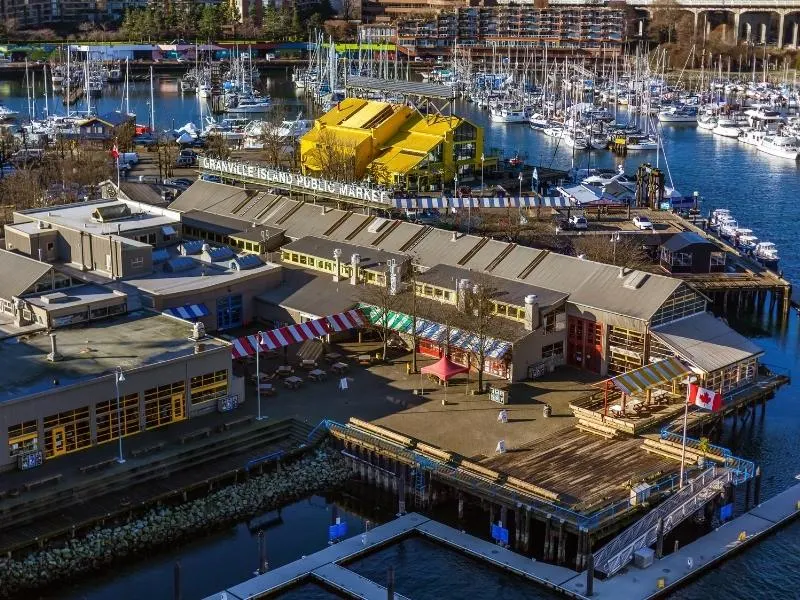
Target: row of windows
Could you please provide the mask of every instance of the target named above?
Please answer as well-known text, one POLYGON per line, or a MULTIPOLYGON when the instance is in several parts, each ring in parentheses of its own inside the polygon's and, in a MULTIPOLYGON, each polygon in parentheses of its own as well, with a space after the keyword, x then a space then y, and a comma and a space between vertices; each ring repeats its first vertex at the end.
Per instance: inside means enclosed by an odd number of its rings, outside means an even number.
POLYGON ((116 399, 100 402, 95 405, 96 425, 96 438, 98 444, 119 438, 121 431, 123 437, 140 432, 139 396, 136 392, 120 398, 118 409, 116 399))
POLYGON ((191 378, 190 385, 191 401, 194 406, 202 403, 215 401, 227 395, 228 391, 228 374, 227 370, 220 370, 215 372, 191 378))
POLYGON ((253 253, 261 253, 262 249, 260 242, 243 240, 212 232, 200 228, 189 226, 184 226, 183 231, 185 236, 226 245, 253 253))
MULTIPOLYGON (((335 262, 329 259, 317 258, 300 253, 283 250, 281 253, 281 261, 333 274, 335 270, 335 262)), ((386 285, 386 274, 366 269, 362 269, 365 281, 372 284, 381 285, 386 285)), ((352 266, 348 263, 340 263, 339 268, 339 276, 347 278, 351 276, 352 272, 352 266)))
POLYGON ((651 326, 655 326, 671 322, 684 317, 699 313, 705 312, 706 308, 706 301, 704 297, 695 292, 685 285, 681 285, 665 302, 658 310, 653 317, 651 322, 651 326))
POLYGON ((737 389, 755 380, 757 368, 757 358, 750 358, 731 366, 711 373, 704 382, 703 386, 723 394, 737 389))

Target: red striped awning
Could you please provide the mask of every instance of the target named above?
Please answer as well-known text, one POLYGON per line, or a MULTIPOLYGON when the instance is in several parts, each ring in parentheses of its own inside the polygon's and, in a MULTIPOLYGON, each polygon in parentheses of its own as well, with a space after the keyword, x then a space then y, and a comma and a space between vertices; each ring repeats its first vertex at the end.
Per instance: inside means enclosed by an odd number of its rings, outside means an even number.
MULTIPOLYGON (((277 349, 293 344, 358 327, 364 326, 366 320, 360 310, 354 309, 345 312, 279 328, 266 332, 262 332, 260 347, 262 352, 277 349)), ((255 355, 258 345, 257 336, 254 334, 234 339, 231 347, 233 359, 255 355)))

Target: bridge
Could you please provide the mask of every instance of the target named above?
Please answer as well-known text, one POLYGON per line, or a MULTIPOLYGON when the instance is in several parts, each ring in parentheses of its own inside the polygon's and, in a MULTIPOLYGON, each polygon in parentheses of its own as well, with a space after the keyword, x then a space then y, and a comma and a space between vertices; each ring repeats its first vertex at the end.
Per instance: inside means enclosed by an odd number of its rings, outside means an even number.
MULTIPOLYGON (((693 14, 695 34, 700 26, 702 18, 706 32, 710 33, 712 20, 708 17, 714 16, 717 23, 725 26, 724 37, 734 44, 745 41, 761 44, 768 44, 768 32, 775 31, 775 45, 779 48, 783 48, 787 33, 791 33, 790 47, 798 48, 798 31, 800 27, 800 0, 669 0, 670 9, 676 8, 693 14), (729 23, 728 15, 732 15, 732 23, 729 23)), ((665 5, 665 0, 626 0, 628 5, 649 15, 659 7, 665 5)), ((608 4, 605 0, 549 0, 550 6, 604 6, 608 4)))

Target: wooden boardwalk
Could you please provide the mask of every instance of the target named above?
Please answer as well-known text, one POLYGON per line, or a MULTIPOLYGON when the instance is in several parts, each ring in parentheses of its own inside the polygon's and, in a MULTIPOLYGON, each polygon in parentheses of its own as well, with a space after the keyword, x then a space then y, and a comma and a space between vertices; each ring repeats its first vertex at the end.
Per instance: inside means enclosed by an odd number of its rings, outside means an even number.
POLYGON ((676 462, 660 456, 649 454, 642 449, 642 439, 633 438, 607 439, 575 429, 568 429, 557 434, 496 456, 484 459, 480 464, 559 493, 567 504, 580 507, 586 507, 601 502, 608 502, 628 497, 629 491, 628 483, 632 478, 638 480, 661 473, 665 474, 679 468, 676 462))

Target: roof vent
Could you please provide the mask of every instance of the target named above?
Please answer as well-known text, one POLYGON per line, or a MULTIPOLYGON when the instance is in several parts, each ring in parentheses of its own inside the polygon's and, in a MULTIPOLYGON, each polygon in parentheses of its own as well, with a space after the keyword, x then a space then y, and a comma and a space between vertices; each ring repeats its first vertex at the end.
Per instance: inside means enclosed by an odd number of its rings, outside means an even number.
POLYGON ((628 289, 639 289, 646 281, 649 277, 649 274, 644 272, 638 271, 634 271, 624 280, 623 286, 628 289))
POLYGON ((531 295, 526 295, 524 301, 526 305, 533 305, 537 303, 538 299, 537 295, 533 294, 529 294, 531 295))
POLYGON ((370 233, 378 233, 385 226, 388 221, 388 219, 380 217, 376 217, 374 221, 370 224, 367 230, 370 233))

